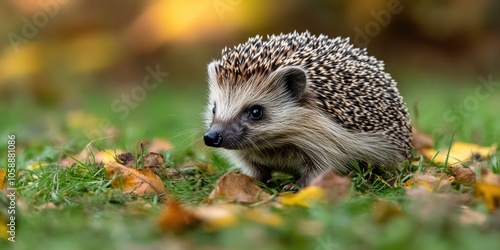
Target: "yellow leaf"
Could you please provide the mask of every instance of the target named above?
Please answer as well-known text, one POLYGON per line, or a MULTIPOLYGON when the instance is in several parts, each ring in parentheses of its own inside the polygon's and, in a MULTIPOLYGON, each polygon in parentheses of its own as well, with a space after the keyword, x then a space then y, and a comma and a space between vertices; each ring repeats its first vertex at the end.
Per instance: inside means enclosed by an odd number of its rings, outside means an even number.
POLYGON ((402 210, 399 204, 398 203, 385 200, 379 200, 373 204, 372 213, 372 215, 376 222, 380 223, 382 224, 387 222, 392 218, 399 216, 402 214, 402 210))
POLYGON ((425 188, 428 192, 436 191, 441 192, 449 190, 451 186, 447 175, 443 173, 439 174, 432 174, 428 173, 416 172, 411 179, 404 183, 403 186, 407 188, 416 188, 421 187, 425 188))
POLYGON ((8 225, 7 227, 8 222, 7 221, 3 216, 4 215, 0 214, 0 240, 5 239, 3 240, 7 240, 9 236, 8 232, 9 230, 8 225))
POLYGON ((6 169, 0 169, 0 190, 3 190, 6 186, 6 178, 5 178, 7 173, 6 169))
POLYGON ((239 223, 239 216, 244 207, 240 206, 236 204, 222 203, 222 204, 199 206, 195 208, 193 212, 200 220, 204 222, 204 225, 207 230, 215 230, 222 229, 234 226, 239 223))
POLYGON ((75 159, 79 161, 84 162, 88 160, 93 160, 97 163, 107 163, 111 161, 115 161, 118 155, 122 153, 122 150, 118 149, 112 149, 98 150, 94 148, 90 147, 83 150, 80 154, 74 155, 71 157, 66 157, 60 161, 60 165, 68 167, 75 163, 76 163, 75 159))
POLYGON ((121 188, 124 193, 130 193, 139 195, 156 194, 163 194, 165 191, 165 187, 161 179, 150 169, 139 169, 129 168, 120 164, 116 162, 109 162, 103 166, 106 170, 108 178, 110 179, 117 176, 111 184, 112 187, 117 188, 121 188))
POLYGON ((34 170, 45 166, 49 164, 46 162, 41 161, 37 161, 35 162, 34 162, 30 164, 28 164, 26 168, 29 170, 34 170))
POLYGON ((476 182, 475 191, 475 195, 482 198, 485 203, 490 211, 500 208, 500 175, 493 173, 490 169, 484 168, 481 171, 481 178, 476 182))
POLYGON ((324 202, 326 201, 325 190, 322 188, 315 186, 308 186, 300 191, 296 194, 290 197, 283 197, 281 200, 282 204, 290 206, 295 206, 310 207, 313 203, 324 202))
POLYGON ((162 231, 173 231, 175 232, 180 231, 190 226, 197 224, 199 220, 194 214, 182 207, 180 203, 172 199, 168 202, 167 207, 161 216, 158 222, 159 226, 162 231))
POLYGON ((461 162, 465 162, 469 161, 474 157, 478 157, 481 159, 486 159, 495 153, 497 148, 497 144, 494 144, 489 147, 484 147, 474 144, 467 143, 461 142, 454 142, 451 147, 449 153, 446 151, 441 151, 439 152, 434 149, 430 148, 425 148, 421 149, 423 156, 427 159, 434 159, 433 161, 438 164, 445 164, 448 157, 447 166, 450 166, 461 162))
POLYGON ((246 211, 245 216, 247 218, 258 223, 271 226, 278 227, 282 226, 283 224, 283 219, 279 216, 278 215, 267 210, 259 209, 251 209, 246 211))

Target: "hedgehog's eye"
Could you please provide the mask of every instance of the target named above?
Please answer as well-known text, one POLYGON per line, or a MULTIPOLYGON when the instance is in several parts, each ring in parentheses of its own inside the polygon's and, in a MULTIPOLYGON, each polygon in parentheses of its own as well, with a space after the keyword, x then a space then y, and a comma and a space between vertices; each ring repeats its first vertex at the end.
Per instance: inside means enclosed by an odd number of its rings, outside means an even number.
POLYGON ((216 112, 216 106, 214 103, 214 106, 212 110, 212 113, 215 114, 216 112))
POLYGON ((257 105, 253 106, 249 109, 249 117, 254 120, 258 120, 262 118, 263 112, 263 110, 261 106, 257 105))

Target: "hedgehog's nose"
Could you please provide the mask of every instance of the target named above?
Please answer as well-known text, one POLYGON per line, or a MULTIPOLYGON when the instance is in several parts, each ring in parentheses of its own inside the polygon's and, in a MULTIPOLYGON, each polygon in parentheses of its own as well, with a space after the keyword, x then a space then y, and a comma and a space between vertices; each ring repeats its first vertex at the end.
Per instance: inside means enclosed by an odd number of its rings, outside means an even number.
POLYGON ((220 147, 222 143, 222 139, 223 139, 221 134, 217 132, 213 131, 208 131, 204 136, 204 141, 206 146, 216 147, 220 147))

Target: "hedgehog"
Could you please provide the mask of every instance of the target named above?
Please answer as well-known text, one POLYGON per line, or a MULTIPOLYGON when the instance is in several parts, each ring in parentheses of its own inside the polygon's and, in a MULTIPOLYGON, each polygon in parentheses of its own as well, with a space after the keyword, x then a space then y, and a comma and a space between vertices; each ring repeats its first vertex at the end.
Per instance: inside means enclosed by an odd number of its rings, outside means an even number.
POLYGON ((366 49, 355 48, 347 38, 337 37, 332 39, 325 35, 315 36, 308 32, 294 33, 267 36, 267 41, 258 35, 232 48, 223 48, 221 59, 213 60, 208 66, 208 103, 205 114, 206 132, 202 138, 207 146, 219 148, 241 172, 265 183, 274 171, 287 173, 296 177, 296 185, 288 188, 293 189, 305 187, 313 178, 330 169, 345 175, 355 163, 383 167, 392 167, 411 157, 411 124, 406 106, 391 75, 384 71, 384 63, 367 54, 366 49))

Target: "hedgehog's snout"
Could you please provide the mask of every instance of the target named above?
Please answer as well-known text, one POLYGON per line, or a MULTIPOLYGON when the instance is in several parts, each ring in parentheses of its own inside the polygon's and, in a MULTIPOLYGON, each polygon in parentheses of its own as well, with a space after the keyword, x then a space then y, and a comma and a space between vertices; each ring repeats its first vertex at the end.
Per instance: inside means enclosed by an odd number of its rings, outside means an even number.
POLYGON ((205 132, 204 139, 203 137, 206 146, 215 147, 220 147, 222 143, 223 138, 221 134, 220 133, 215 131, 209 130, 206 134, 205 132))

